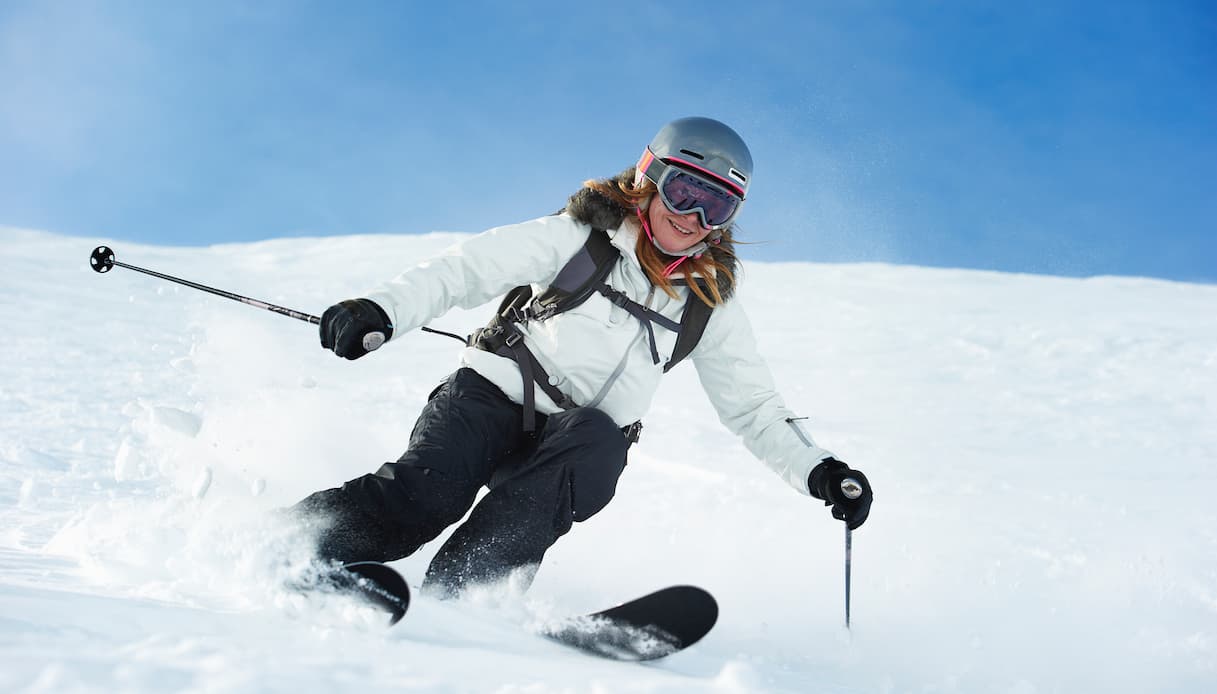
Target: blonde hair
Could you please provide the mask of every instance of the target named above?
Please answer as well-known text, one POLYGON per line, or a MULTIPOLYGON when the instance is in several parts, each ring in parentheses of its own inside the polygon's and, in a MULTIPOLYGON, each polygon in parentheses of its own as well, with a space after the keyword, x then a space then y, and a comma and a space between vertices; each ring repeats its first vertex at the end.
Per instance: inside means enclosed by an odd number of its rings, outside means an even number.
MULTIPOLYGON (((721 260, 733 257, 731 228, 722 230, 720 243, 698 257, 689 257, 678 266, 690 291, 711 308, 725 301, 720 288, 720 279, 725 281, 727 286, 734 286, 735 279, 729 267, 721 260), (705 278, 704 282, 696 281, 697 276, 705 278)), ((585 181, 584 186, 603 194, 624 208, 628 215, 636 214, 649 199, 652 204, 663 204, 653 199, 657 192, 655 183, 644 177, 635 186, 635 168, 631 167, 612 179, 596 179, 585 181)), ((635 248, 636 256, 651 282, 672 298, 678 298, 670 276, 665 272, 670 261, 664 259, 645 232, 639 234, 635 248)))

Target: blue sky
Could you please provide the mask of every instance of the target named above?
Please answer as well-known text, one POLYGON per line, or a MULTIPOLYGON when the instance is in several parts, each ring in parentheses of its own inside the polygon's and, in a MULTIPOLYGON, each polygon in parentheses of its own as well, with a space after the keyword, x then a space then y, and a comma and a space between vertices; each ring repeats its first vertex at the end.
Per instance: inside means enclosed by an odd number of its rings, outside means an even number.
POLYGON ((552 212, 584 180, 627 168, 664 121, 687 115, 708 115, 728 122, 749 141, 757 166, 743 217, 744 258, 890 262, 1070 275, 1122 274, 1217 282, 1217 6, 1204 2, 681 2, 640 3, 376 2, 72 2, 7 0, 0 4, 0 225, 153 243, 197 245, 287 236, 479 230, 552 212))

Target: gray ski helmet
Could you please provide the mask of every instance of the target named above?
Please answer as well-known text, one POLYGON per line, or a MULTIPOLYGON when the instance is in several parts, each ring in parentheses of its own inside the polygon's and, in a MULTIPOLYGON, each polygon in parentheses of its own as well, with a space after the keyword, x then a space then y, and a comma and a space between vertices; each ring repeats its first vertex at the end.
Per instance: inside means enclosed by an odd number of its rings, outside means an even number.
POLYGON ((657 184, 667 165, 673 164, 710 175, 744 198, 751 180, 753 165, 751 154, 743 139, 732 129, 720 121, 704 117, 688 117, 675 120, 665 125, 653 139, 638 163, 636 178, 636 185, 644 176, 657 184))

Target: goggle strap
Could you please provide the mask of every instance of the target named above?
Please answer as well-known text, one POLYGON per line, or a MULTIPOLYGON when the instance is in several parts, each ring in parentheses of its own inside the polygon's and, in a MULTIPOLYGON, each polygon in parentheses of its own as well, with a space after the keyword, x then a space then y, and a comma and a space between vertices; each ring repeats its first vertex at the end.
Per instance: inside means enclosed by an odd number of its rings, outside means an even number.
POLYGON ((646 234, 649 240, 654 244, 654 239, 648 222, 640 207, 635 207, 635 211, 646 234))
POLYGON ((641 184, 643 176, 655 182, 658 182, 663 173, 668 167, 662 160, 658 159, 648 146, 645 150, 637 165, 635 177, 635 186, 641 184))
POLYGON ((671 275, 677 268, 680 265, 689 257, 687 256, 682 256, 667 266, 664 271, 662 275, 666 277, 671 275))

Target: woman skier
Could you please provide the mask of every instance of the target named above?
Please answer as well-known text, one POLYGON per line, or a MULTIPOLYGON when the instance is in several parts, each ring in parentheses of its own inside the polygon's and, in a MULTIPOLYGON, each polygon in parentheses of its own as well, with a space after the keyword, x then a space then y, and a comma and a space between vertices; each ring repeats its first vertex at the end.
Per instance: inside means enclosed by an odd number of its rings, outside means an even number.
POLYGON ((613 178, 586 182, 559 214, 491 229, 404 273, 361 298, 343 301, 325 311, 320 324, 321 346, 352 360, 458 306, 471 309, 507 293, 490 325, 470 336, 459 368, 432 392, 417 421, 405 454, 375 472, 308 496, 294 508, 316 532, 319 558, 343 562, 396 560, 409 555, 466 515, 483 486, 490 490, 442 546, 428 568, 424 589, 454 595, 473 584, 499 580, 520 569, 523 585, 529 584, 547 549, 573 525, 593 516, 610 501, 662 374, 686 355, 692 359, 703 387, 724 425, 743 438, 748 449, 795 489, 832 505, 832 515, 855 529, 867 519, 873 495, 866 477, 818 447, 780 397, 735 294, 736 270, 732 230, 747 193, 753 169, 750 151, 736 132, 717 120, 697 117, 675 120, 661 129, 635 166, 613 178), (841 489, 848 478, 858 486, 841 489))

